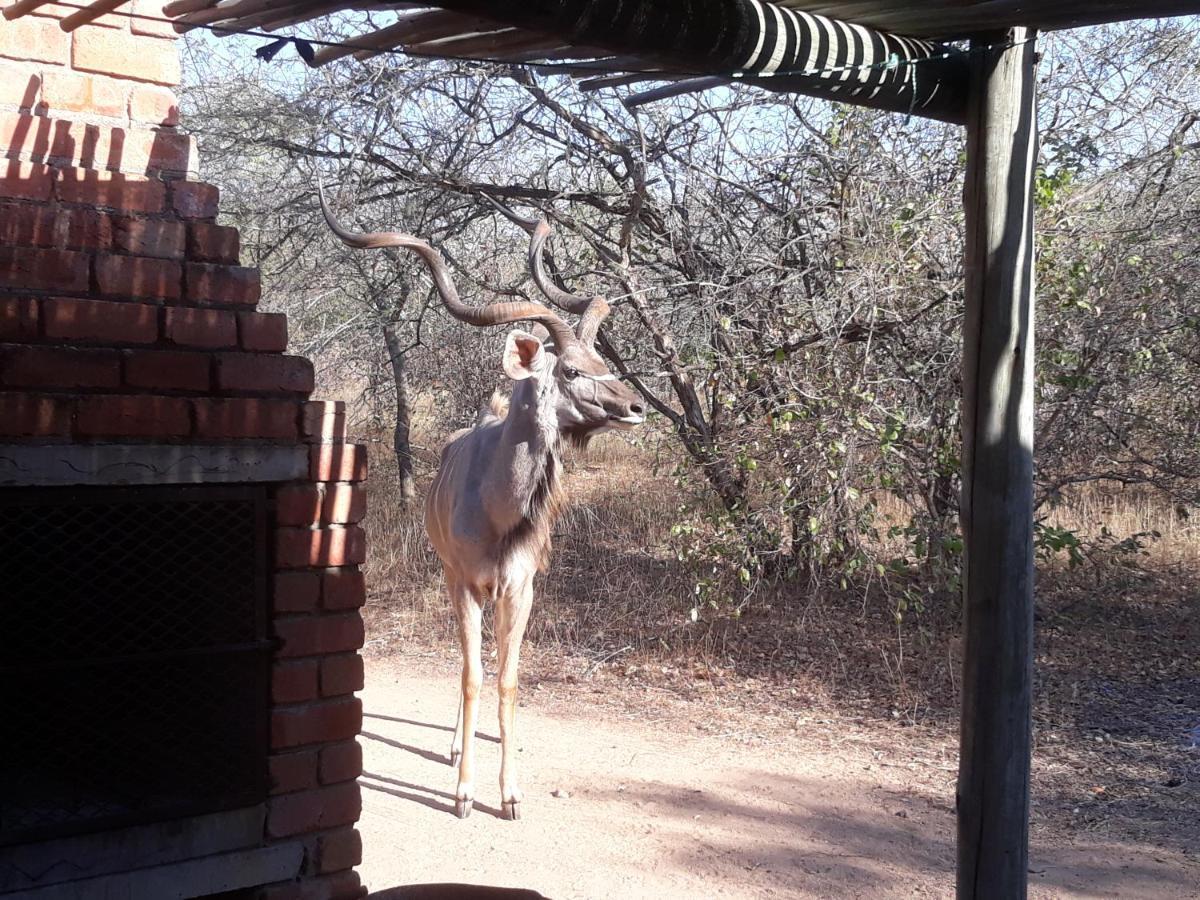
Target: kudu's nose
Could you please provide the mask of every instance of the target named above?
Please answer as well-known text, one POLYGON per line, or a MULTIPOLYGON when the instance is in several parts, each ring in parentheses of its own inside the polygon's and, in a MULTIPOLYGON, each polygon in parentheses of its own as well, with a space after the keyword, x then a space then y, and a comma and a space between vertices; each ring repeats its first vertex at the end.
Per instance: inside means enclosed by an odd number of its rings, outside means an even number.
POLYGON ((642 404, 638 402, 632 402, 629 407, 630 413, 635 416, 644 416, 644 408, 642 404))

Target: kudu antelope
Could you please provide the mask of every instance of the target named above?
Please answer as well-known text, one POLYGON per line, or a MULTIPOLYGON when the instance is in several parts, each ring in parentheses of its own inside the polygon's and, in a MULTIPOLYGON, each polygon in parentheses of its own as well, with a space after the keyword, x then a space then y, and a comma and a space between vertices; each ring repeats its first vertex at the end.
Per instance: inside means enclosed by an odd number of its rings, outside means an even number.
POLYGON ((574 295, 555 286, 546 272, 542 253, 551 229, 544 220, 527 220, 498 205, 500 210, 530 233, 528 263, 537 287, 555 304, 581 316, 575 331, 551 309, 537 302, 498 302, 479 308, 461 302, 443 257, 426 242, 403 233, 358 234, 343 229, 320 196, 327 224, 342 241, 355 248, 403 247, 419 255, 428 268, 443 303, 454 318, 481 327, 529 320, 544 326, 546 339, 518 329, 507 334, 501 365, 514 384, 507 408, 496 398, 480 413, 474 426, 454 434, 442 451, 441 464, 426 498, 426 531, 443 565, 447 589, 456 617, 463 655, 460 701, 449 761, 459 768, 455 810, 461 819, 470 814, 475 796, 475 733, 482 677, 481 631, 483 603, 492 598, 498 656, 499 723, 502 748, 500 783, 503 816, 519 819, 522 794, 517 782, 514 727, 520 647, 532 604, 534 574, 547 569, 552 524, 563 503, 560 450, 564 442, 582 444, 604 430, 632 427, 644 421, 640 397, 610 373, 594 346, 597 330, 610 308, 603 298, 574 295))

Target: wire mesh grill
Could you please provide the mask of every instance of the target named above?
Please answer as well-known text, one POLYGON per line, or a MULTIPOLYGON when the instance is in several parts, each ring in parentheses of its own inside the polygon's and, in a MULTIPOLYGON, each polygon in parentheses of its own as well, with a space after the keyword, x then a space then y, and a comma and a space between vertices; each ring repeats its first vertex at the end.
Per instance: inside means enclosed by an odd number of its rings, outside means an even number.
POLYGON ((7 844, 230 808, 265 797, 267 688, 265 503, 261 487, 182 487, 10 490, 0 492, 0 558, 5 561, 4 583, 0 587, 0 712, 6 739, 0 743, 0 843, 7 844))

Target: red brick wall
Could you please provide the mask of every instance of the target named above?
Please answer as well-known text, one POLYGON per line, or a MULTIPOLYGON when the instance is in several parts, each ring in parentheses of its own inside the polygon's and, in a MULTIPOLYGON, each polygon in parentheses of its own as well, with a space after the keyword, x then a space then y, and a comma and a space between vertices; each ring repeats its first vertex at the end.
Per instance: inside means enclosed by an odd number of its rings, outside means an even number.
POLYGON ((365 540, 360 523, 364 516, 367 463, 364 447, 345 442, 345 417, 342 403, 307 402, 302 409, 301 426, 310 449, 310 481, 282 485, 275 491, 275 540, 272 624, 278 647, 272 667, 271 700, 270 802, 266 826, 268 839, 291 839, 304 834, 306 879, 267 887, 257 895, 264 900, 311 900, 359 896, 360 884, 351 868, 361 861, 361 840, 353 826, 362 810, 357 779, 362 770, 362 751, 355 739, 362 727, 362 703, 353 695, 363 687, 363 624, 359 611, 367 596, 360 566, 365 557, 365 540))
MULTIPOLYGON (((219 197, 216 187, 197 181, 193 140, 177 128, 178 54, 170 27, 112 15, 67 35, 57 21, 74 10, 52 4, 15 21, 0 20, 0 443, 307 444, 311 460, 307 479, 274 487, 272 624, 277 645, 272 672, 270 758, 271 788, 263 842, 303 839, 306 850, 301 878, 259 890, 268 899, 340 900, 364 894, 354 869, 362 853, 358 834, 361 706, 354 693, 362 687, 362 581, 365 448, 345 442, 345 414, 339 405, 309 401, 315 376, 309 360, 287 354, 287 317, 258 311, 261 290, 258 270, 240 265, 238 230, 217 224, 219 197)), ((134 0, 134 12, 157 14, 155 0, 134 0)))

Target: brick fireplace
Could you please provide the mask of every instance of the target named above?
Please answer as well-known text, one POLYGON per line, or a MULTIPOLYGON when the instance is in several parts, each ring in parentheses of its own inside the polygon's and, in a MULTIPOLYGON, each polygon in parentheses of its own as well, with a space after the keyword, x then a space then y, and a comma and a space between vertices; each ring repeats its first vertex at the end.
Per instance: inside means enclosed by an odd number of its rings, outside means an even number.
MULTIPOLYGON (((362 644, 365 449, 346 441, 342 407, 309 399, 314 371, 308 360, 287 354, 286 317, 258 311, 259 272, 239 264, 238 232, 217 224, 218 190, 198 179, 193 140, 177 126, 178 54, 170 26, 111 14, 68 33, 59 22, 75 10, 50 4, 0 25, 0 556, 5 566, 0 618, 0 897, 220 897, 331 900, 360 896, 359 794, 362 644)), ((137 0, 123 9, 157 14, 157 6, 137 0)))

